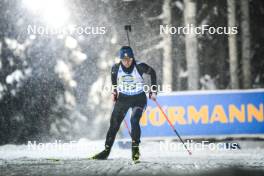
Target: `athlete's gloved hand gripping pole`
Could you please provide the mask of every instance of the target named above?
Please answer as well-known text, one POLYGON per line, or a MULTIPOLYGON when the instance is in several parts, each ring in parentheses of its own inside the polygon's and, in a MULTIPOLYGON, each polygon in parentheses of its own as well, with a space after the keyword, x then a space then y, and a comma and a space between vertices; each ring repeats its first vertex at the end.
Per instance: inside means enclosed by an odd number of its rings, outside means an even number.
POLYGON ((116 89, 115 88, 112 92, 112 101, 115 103, 117 101, 118 93, 116 89))
POLYGON ((155 92, 151 92, 150 90, 149 95, 149 99, 153 99, 151 100, 156 101, 157 95, 157 93, 155 92))

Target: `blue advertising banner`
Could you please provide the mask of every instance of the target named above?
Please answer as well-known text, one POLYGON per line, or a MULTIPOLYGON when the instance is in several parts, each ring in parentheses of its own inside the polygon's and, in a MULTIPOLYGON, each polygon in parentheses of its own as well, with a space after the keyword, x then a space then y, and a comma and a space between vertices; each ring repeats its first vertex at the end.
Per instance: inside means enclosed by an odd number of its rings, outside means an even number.
MULTIPOLYGON (((184 92, 159 95, 157 100, 178 132, 183 136, 197 136, 220 135, 249 134, 264 134, 264 89, 259 90, 229 91, 184 92)), ((164 116, 154 102, 148 99, 148 105, 143 115, 142 115, 140 123, 142 132, 142 137, 167 137, 175 135, 164 116)), ((124 135, 128 137, 128 131, 124 129, 124 135)), ((126 117, 126 118, 129 123, 130 114, 129 112, 126 117)))

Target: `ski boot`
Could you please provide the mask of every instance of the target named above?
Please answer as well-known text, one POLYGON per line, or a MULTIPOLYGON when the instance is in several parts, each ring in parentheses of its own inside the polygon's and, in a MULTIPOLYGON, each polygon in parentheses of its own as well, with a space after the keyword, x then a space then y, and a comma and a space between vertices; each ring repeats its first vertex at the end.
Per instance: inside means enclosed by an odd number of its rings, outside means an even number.
POLYGON ((97 160, 106 160, 108 157, 110 153, 111 149, 110 147, 106 145, 104 150, 101 152, 90 158, 90 159, 97 160))
POLYGON ((134 143, 132 143, 132 159, 135 164, 141 162, 139 160, 140 154, 139 149, 139 145, 134 143))

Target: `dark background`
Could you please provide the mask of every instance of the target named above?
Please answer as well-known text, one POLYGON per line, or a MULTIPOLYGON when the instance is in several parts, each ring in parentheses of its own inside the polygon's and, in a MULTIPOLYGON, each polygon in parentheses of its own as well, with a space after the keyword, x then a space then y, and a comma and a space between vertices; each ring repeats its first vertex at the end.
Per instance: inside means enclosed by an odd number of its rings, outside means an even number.
MULTIPOLYGON (((55 35, 39 35, 31 36, 27 34, 27 25, 47 25, 42 17, 35 14, 27 8, 23 1, 15 0, 1 0, 0 7, 0 144, 13 143, 24 143, 29 140, 48 141, 55 139, 73 140, 82 137, 86 137, 92 139, 104 137, 111 110, 110 93, 104 94, 94 88, 98 84, 103 83, 110 84, 110 69, 118 53, 119 48, 123 45, 127 45, 126 34, 123 28, 125 24, 132 24, 131 42, 136 58, 149 64, 156 70, 159 84, 162 83, 163 50, 156 47, 162 39, 159 33, 159 25, 163 24, 161 19, 150 20, 151 17, 156 17, 162 13, 163 0, 137 0, 131 1, 89 0, 71 0, 65 1, 72 22, 78 26, 106 26, 106 34, 102 35, 65 36, 61 38, 55 35), (65 46, 66 37, 70 37, 77 41, 77 47, 71 48, 65 46), (69 70, 59 73, 56 69, 61 60, 69 70), (73 54, 77 52, 86 54, 86 59, 77 64, 78 57, 73 54), (75 87, 71 85, 72 81, 78 83, 75 87)), ((228 53, 228 35, 198 35, 198 54, 200 73, 201 78, 208 74, 213 81, 216 89, 230 89, 230 81, 228 53)), ((264 88, 264 62, 263 58, 264 52, 264 4, 262 0, 250 0, 250 7, 251 63, 252 81, 251 88, 264 88)), ((227 3, 222 0, 197 0, 197 14, 196 19, 198 24, 205 20, 209 26, 227 26, 227 3)), ((185 35, 173 35, 172 39, 173 77, 173 91, 187 90, 187 77, 180 73, 186 72, 185 46, 185 35)), ((173 26, 184 26, 183 15, 183 1, 175 0, 170 3, 173 26)), ((241 55, 240 27, 238 22, 238 60, 241 55)), ((239 22, 240 9, 238 3, 237 14, 237 19, 239 22)), ((242 81, 239 76, 240 88, 243 88, 242 81)), ((242 71, 238 70, 240 76, 242 71)))

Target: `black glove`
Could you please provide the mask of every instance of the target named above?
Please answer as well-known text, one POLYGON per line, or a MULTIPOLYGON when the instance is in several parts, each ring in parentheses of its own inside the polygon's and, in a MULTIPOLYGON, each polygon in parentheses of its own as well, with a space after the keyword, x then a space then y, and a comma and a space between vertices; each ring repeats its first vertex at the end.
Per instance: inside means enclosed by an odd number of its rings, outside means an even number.
POLYGON ((151 92, 150 90, 149 95, 149 99, 156 100, 157 93, 155 92, 151 92))
POLYGON ((116 90, 112 92, 112 99, 115 103, 117 100, 118 94, 116 90))

